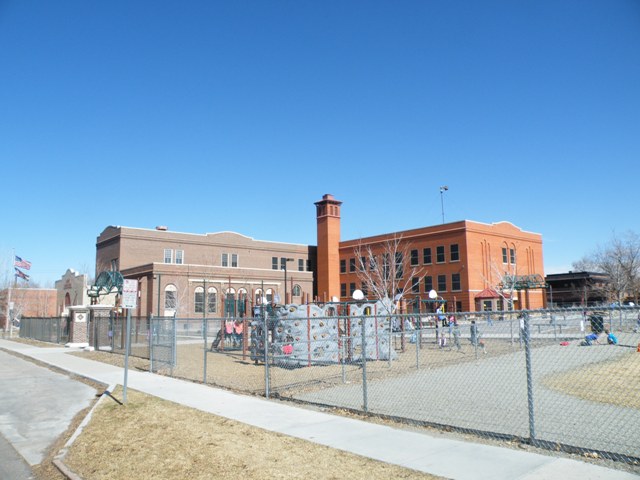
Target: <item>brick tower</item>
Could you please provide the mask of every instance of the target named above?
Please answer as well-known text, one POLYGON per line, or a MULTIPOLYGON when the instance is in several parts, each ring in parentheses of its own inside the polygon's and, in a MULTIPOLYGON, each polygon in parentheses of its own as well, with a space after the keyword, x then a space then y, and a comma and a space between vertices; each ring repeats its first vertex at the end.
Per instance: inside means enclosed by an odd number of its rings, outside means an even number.
POLYGON ((339 252, 340 234, 340 209, 342 202, 335 200, 332 194, 324 194, 322 200, 315 203, 317 210, 317 293, 319 301, 330 301, 334 296, 339 298, 340 294, 339 252))

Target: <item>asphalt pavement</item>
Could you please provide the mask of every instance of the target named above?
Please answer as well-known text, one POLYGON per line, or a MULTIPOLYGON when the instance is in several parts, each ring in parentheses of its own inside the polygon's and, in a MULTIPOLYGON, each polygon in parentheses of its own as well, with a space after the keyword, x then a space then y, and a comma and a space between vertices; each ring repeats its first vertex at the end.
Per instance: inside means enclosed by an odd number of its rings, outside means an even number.
MULTIPOLYGON (((204 385, 144 372, 128 371, 128 386, 139 391, 210 413, 258 427, 386 462, 453 479, 532 480, 557 478, 583 480, 596 479, 607 480, 638 479, 637 475, 567 458, 447 438, 433 434, 404 430, 330 414, 257 397, 238 394, 204 385)), ((25 437, 46 438, 52 443, 59 434, 62 421, 53 419, 58 415, 57 409, 48 407, 49 396, 57 396, 61 392, 54 390, 42 395, 38 387, 47 381, 22 382, 19 377, 36 377, 60 375, 46 369, 49 374, 42 374, 40 366, 25 367, 20 359, 2 354, 0 361, 3 366, 0 371, 1 392, 9 383, 21 386, 13 390, 12 397, 20 399, 31 398, 32 408, 37 412, 44 412, 49 421, 40 421, 37 429, 31 427, 30 415, 16 414, 0 417, 2 428, 23 431, 25 437), (29 370, 38 368, 38 373, 29 370)), ((40 348, 6 340, 0 340, 0 350, 14 351, 69 372, 109 385, 123 384, 124 369, 67 354, 73 349, 55 348, 40 348)), ((69 408, 65 413, 82 410, 95 391, 82 383, 89 391, 72 393, 65 400, 69 408)), ((6 413, 7 408, 27 409, 18 403, 3 404, 6 413)), ((15 447, 24 457, 24 444, 15 447)))

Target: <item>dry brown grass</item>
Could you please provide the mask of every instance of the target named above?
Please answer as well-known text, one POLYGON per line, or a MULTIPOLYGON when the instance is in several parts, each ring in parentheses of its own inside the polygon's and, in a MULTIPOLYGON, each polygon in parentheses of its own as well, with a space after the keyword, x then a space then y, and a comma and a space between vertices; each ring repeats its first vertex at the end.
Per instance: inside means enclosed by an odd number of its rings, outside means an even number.
MULTIPOLYGON (((87 480, 125 478, 129 480, 166 479, 228 479, 261 480, 265 478, 364 479, 428 479, 439 478, 427 474, 369 459, 302 440, 271 432, 219 417, 143 394, 134 390, 128 390, 128 403, 122 407, 108 399, 104 400, 95 411, 89 424, 72 446, 64 462, 73 470, 87 480)), ((115 391, 115 396, 120 397, 122 392, 115 391)))
POLYGON ((547 377, 541 382, 546 386, 564 393, 576 396, 586 400, 626 407, 640 409, 640 354, 624 355, 618 359, 597 365, 590 365, 588 369, 580 368, 547 377))

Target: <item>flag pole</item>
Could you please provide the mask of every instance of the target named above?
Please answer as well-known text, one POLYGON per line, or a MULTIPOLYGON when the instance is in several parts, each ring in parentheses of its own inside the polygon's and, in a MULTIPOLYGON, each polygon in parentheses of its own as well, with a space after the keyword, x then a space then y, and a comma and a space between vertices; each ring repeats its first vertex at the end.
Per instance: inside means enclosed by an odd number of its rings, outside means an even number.
MULTIPOLYGON (((12 328, 10 316, 11 312, 11 307, 10 309, 11 301, 11 282, 9 279, 8 286, 8 293, 6 313, 5 329, 5 333, 8 327, 9 332, 9 339, 13 338, 12 337, 12 328)), ((9 265, 13 266, 15 259, 15 249, 12 249, 12 257, 11 261, 9 265)), ((14 279, 15 281, 15 276, 14 279)))

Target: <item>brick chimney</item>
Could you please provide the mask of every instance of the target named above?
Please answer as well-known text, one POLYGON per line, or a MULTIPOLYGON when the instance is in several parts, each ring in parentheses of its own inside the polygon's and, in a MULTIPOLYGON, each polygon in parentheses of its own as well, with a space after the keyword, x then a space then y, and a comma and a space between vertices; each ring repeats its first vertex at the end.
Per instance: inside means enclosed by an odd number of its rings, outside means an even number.
POLYGON ((325 194, 321 201, 316 202, 317 222, 317 293, 319 301, 331 301, 332 297, 340 297, 339 249, 340 237, 340 209, 342 202, 335 200, 332 194, 325 194))

